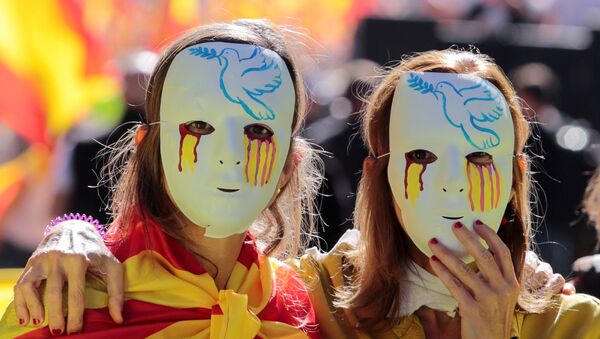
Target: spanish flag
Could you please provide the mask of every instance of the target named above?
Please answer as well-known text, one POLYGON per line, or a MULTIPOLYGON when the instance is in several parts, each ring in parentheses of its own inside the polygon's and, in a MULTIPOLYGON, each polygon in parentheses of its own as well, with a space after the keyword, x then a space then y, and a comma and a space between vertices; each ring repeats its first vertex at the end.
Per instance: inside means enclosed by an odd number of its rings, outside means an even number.
MULTIPOLYGON (((112 321, 108 312, 106 287, 95 277, 88 277, 83 333, 71 337, 92 338, 298 338, 318 338, 314 312, 307 292, 301 279, 291 267, 258 251, 252 235, 247 234, 237 261, 225 288, 219 291, 212 278, 193 255, 173 238, 163 232, 160 226, 153 222, 133 222, 128 234, 120 239, 113 233, 107 236, 109 248, 124 265, 125 273, 125 301, 123 311, 124 323, 119 325, 112 321)), ((47 322, 36 328, 19 326, 11 303, 0 323, 0 337, 33 338, 51 337, 47 322)))

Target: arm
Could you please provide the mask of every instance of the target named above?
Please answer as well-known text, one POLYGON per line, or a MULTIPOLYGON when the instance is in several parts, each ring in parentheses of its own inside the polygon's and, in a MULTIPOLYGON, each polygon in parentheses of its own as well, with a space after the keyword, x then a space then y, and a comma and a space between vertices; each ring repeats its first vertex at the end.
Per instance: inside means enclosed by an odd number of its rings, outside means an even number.
POLYGON ((68 287, 67 297, 68 303, 67 333, 75 333, 81 331, 84 307, 85 276, 87 272, 98 275, 106 283, 109 297, 108 304, 110 315, 115 322, 119 323, 123 321, 121 313, 123 298, 123 271, 120 262, 116 259, 105 245, 102 238, 93 225, 87 222, 78 220, 68 220, 60 223, 47 234, 29 260, 14 289, 15 294, 14 301, 15 309, 19 322, 23 326, 30 324, 36 326, 44 322, 44 306, 47 308, 48 323, 52 333, 56 335, 64 333, 65 327, 65 319, 62 308, 63 302, 63 287, 66 283, 68 287), (39 288, 43 280, 47 280, 44 295, 45 305, 42 304, 39 288))

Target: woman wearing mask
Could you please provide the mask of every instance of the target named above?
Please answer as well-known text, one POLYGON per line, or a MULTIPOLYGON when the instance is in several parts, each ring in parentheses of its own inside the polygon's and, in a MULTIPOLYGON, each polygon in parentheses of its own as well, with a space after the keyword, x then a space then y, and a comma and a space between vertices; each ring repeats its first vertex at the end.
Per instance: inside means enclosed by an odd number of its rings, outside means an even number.
MULTIPOLYGON (((146 101, 147 122, 117 145, 109 164, 115 169, 111 174, 122 171, 115 188, 112 206, 115 219, 103 240, 111 251, 102 254, 107 262, 100 270, 108 274, 108 291, 119 289, 123 281, 112 277, 121 267, 114 264, 117 259, 123 263, 125 273, 123 310, 125 322, 114 306, 121 307, 118 300, 107 301, 107 288, 100 279, 65 271, 65 267, 83 268, 81 257, 69 256, 45 265, 43 273, 36 271, 36 262, 32 260, 21 282, 47 274, 45 289, 46 313, 36 294, 26 295, 35 285, 24 283, 17 286, 14 306, 9 307, 0 324, 0 337, 42 337, 83 331, 84 337, 179 337, 184 336, 262 338, 285 336, 297 338, 318 336, 312 306, 302 282, 294 270, 274 257, 302 249, 301 237, 304 233, 300 212, 311 202, 319 179, 313 151, 298 135, 305 113, 304 85, 282 34, 268 22, 257 20, 241 20, 228 24, 215 24, 202 26, 181 37, 166 49, 153 72, 146 101), (62 305, 63 278, 68 279, 68 319, 66 327, 62 305), (75 298, 84 296, 87 303, 74 303, 75 298), (289 210, 299 211, 290 217, 289 210)), ((97 249, 77 242, 78 237, 90 239, 86 228, 67 228, 71 220, 60 224, 66 237, 47 237, 41 247, 59 246, 73 252, 82 248, 91 260, 103 260, 93 256, 97 249)))
POLYGON ((329 255, 306 255, 299 263, 306 275, 305 280, 318 276, 309 287, 322 333, 331 337, 432 338, 597 338, 600 332, 600 305, 596 298, 580 294, 552 298, 533 287, 536 283, 526 264, 531 236, 529 160, 524 151, 529 129, 512 86, 500 68, 487 56, 464 51, 446 50, 425 52, 406 59, 386 75, 369 99, 362 121, 363 139, 372 155, 365 160, 355 211, 356 230, 348 232, 329 255), (324 321, 323 305, 333 305, 329 321, 324 321))

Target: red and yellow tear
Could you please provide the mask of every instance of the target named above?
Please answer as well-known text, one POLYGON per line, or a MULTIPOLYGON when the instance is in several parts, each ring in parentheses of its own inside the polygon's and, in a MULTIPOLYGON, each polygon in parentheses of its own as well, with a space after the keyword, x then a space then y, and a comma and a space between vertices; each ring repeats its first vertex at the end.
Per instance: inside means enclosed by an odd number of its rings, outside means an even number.
POLYGON ((477 164, 467 161, 466 164, 466 175, 468 183, 468 194, 471 210, 479 212, 484 212, 498 207, 499 201, 501 197, 502 177, 500 172, 494 162, 487 164, 477 164))
POLYGON ((180 138, 179 153, 179 159, 178 168, 179 172, 184 172, 188 170, 194 171, 198 159, 197 148, 201 139, 201 135, 190 131, 186 128, 185 124, 180 124, 179 127, 180 138))
POLYGON ((244 134, 244 148, 246 151, 246 156, 244 166, 244 177, 247 183, 254 187, 268 184, 271 178, 277 157, 278 147, 277 137, 273 136, 266 138, 257 138, 253 137, 247 133, 244 134))
MULTIPOLYGON (((245 181, 254 187, 268 184, 271 178, 277 157, 278 149, 278 142, 275 136, 264 138, 256 138, 246 133, 245 132, 244 139, 245 161, 243 169, 243 174, 245 181)), ((182 123, 179 127, 180 138, 179 153, 179 161, 178 168, 179 172, 194 171, 198 158, 197 149, 202 135, 191 132, 182 123)))
MULTIPOLYGON (((476 164, 466 160, 466 176, 468 184, 468 197, 471 211, 484 212, 498 207, 501 196, 502 176, 495 163, 485 164, 476 164)), ((406 162, 404 183, 405 187, 405 198, 411 201, 411 205, 415 206, 415 201, 423 190, 423 174, 426 170, 427 164, 421 164, 413 162, 406 156, 406 162)))
POLYGON ((423 190, 423 179, 422 177, 425 170, 426 170, 427 164, 421 164, 413 162, 409 159, 408 155, 405 155, 406 162, 404 183, 405 189, 405 198, 410 200, 412 205, 415 206, 415 201, 423 190))

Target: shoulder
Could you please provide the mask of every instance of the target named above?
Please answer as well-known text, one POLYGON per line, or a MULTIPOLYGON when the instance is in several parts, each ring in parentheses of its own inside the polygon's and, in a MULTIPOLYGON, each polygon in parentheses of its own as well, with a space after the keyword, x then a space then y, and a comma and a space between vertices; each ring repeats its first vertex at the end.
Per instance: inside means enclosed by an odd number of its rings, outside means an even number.
POLYGON ((572 295, 561 295, 556 297, 555 303, 542 313, 538 314, 527 314, 522 316, 519 322, 520 334, 520 338, 524 339, 529 338, 577 338, 586 339, 597 338, 600 333, 600 300, 592 296, 580 293, 572 295))

